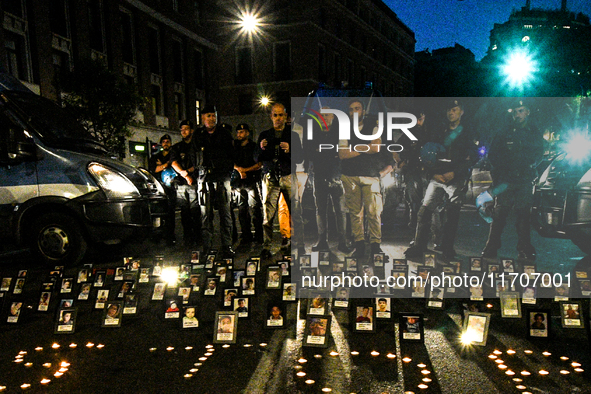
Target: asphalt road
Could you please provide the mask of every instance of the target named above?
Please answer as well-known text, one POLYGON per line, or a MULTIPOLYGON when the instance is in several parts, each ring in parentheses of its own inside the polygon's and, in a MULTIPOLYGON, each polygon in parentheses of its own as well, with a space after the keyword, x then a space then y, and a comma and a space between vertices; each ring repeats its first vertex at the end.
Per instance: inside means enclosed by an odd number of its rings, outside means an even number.
MULTIPOLYGON (((102 327, 104 311, 93 308, 98 289, 92 288, 88 301, 73 300, 77 311, 75 332, 71 334, 54 334, 58 300, 76 297, 80 285, 74 285, 72 293, 54 292, 47 312, 37 311, 42 284, 48 280, 50 267, 41 267, 24 251, 7 251, 0 254, 0 276, 16 278, 19 270, 28 269, 22 294, 13 294, 14 278, 10 290, 4 293, 0 321, 0 385, 4 392, 109 393, 133 392, 148 393, 289 393, 306 392, 361 393, 459 393, 574 393, 590 392, 589 299, 582 299, 581 310, 585 328, 562 328, 559 316, 559 304, 550 298, 538 299, 536 308, 551 310, 551 338, 547 340, 528 339, 525 319, 501 318, 499 300, 487 296, 483 302, 471 302, 467 299, 449 299, 442 310, 428 309, 424 299, 397 298, 392 301, 392 311, 419 313, 424 315, 424 342, 400 342, 397 314, 393 313, 391 319, 377 319, 374 332, 354 331, 355 307, 365 302, 352 300, 349 310, 333 309, 328 348, 304 347, 304 319, 307 301, 286 303, 285 329, 264 329, 268 303, 281 296, 281 290, 266 290, 263 281, 270 261, 265 261, 256 276, 256 294, 249 298, 249 317, 239 320, 236 343, 228 346, 213 344, 215 311, 225 310, 221 296, 191 295, 190 302, 198 306, 199 329, 181 329, 179 321, 166 319, 163 302, 150 300, 157 277, 146 283, 138 283, 136 291, 140 298, 136 315, 123 316, 121 327, 102 327), (460 343, 463 309, 473 304, 492 315, 486 346, 464 346, 460 343), (8 323, 9 306, 15 301, 24 302, 18 323, 8 323), (56 377, 63 361, 67 362, 62 376, 56 377), (577 372, 572 362, 579 362, 583 371, 577 372), (496 349, 499 353, 496 359, 489 358, 496 349), (42 378, 51 381, 42 385, 42 378)), ((142 267, 153 267, 156 255, 163 254, 165 263, 176 265, 190 262, 190 252, 178 246, 171 249, 146 241, 140 244, 99 250, 86 261, 96 269, 114 269, 122 264, 124 255, 139 258, 142 267)), ((533 242, 538 251, 537 270, 565 274, 585 266, 589 261, 567 240, 544 240, 533 234, 533 242)), ((469 206, 463 211, 456 247, 465 272, 470 256, 477 256, 486 241, 487 226, 469 206)), ((399 210, 396 217, 383 217, 384 238, 383 249, 392 258, 400 258, 411 237, 399 210)), ((508 224, 501 251, 503 257, 516 258, 514 228, 508 224)), ((233 261, 236 269, 244 268, 247 257, 258 254, 260 247, 253 246, 252 250, 242 250, 233 261)), ((111 289, 110 301, 120 285, 108 271, 105 288, 111 289)), ((64 269, 63 277, 76 277, 80 266, 64 269)), ((178 288, 168 287, 164 300, 178 296, 178 288)), ((314 231, 307 228, 308 252, 314 239, 314 231)))

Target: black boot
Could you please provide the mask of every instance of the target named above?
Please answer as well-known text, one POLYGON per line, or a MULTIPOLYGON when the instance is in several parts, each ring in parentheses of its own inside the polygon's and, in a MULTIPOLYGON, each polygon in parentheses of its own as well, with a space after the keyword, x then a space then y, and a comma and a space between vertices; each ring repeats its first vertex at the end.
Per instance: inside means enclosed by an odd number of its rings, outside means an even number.
POLYGON ((536 252, 535 249, 531 243, 530 228, 529 215, 529 211, 524 212, 517 212, 516 228, 517 232, 518 240, 517 246, 518 254, 518 258, 523 259, 531 260, 535 260, 536 256, 536 252))
POLYGON ((353 257, 355 257, 359 259, 362 259, 365 255, 365 241, 357 241, 354 246, 355 248, 355 252, 353 253, 353 257))
POLYGON ((318 242, 312 247, 312 251, 327 251, 329 250, 329 246, 326 239, 326 234, 319 234, 318 238, 318 242))
POLYGON ((344 238, 339 241, 337 249, 342 252, 346 254, 350 253, 351 251, 352 250, 348 247, 347 243, 344 238))
POLYGON ((459 221, 461 206, 449 204, 446 208, 446 219, 443 228, 443 232, 441 244, 442 251, 444 258, 449 259, 453 259, 456 255, 454 248, 455 239, 459 223, 459 221))
POLYGON ((501 238, 503 230, 506 224, 506 220, 508 213, 503 207, 499 206, 495 206, 493 213, 493 220, 490 226, 488 239, 485 247, 482 252, 482 257, 487 258, 496 258, 498 249, 501 247, 501 238))
POLYGON ((408 248, 404 253, 407 258, 415 258, 422 257, 423 253, 427 250, 427 244, 429 235, 430 227, 429 225, 431 220, 432 211, 424 206, 420 207, 417 217, 417 225, 415 237, 414 241, 414 245, 408 248))

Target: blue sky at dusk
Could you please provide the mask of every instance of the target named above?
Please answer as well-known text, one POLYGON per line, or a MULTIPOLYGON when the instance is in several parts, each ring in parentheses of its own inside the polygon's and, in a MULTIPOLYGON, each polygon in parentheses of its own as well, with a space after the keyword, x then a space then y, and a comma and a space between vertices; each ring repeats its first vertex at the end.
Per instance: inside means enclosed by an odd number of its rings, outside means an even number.
MULTIPOLYGON (((480 60, 485 54, 489 44, 490 31, 496 23, 503 23, 507 21, 512 11, 525 6, 526 0, 438 0, 431 1, 418 0, 383 0, 415 34, 417 51, 423 50, 427 48, 431 50, 440 48, 453 46, 457 43, 469 49, 476 55, 476 59, 480 60)), ((591 17, 591 0, 567 0, 567 9, 572 12, 581 12, 591 17)), ((561 8, 561 0, 531 0, 531 8, 556 9, 561 8)))

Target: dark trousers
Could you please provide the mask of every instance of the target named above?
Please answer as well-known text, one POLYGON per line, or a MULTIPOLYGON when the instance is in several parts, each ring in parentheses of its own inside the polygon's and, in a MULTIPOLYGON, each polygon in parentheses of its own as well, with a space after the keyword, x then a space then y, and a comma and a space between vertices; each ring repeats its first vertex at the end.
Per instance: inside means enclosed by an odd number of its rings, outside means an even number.
POLYGON ((164 223, 164 237, 167 242, 174 241, 175 239, 175 221, 176 199, 176 189, 172 187, 164 187, 168 200, 168 205, 164 223))
POLYGON ((339 238, 339 242, 345 242, 345 224, 344 213, 342 209, 342 199, 344 192, 341 180, 339 178, 337 181, 330 179, 326 179, 322 177, 314 177, 314 195, 316 203, 316 210, 318 233, 318 238, 319 242, 327 241, 328 207, 329 199, 332 204, 334 212, 337 233, 339 238))
POLYGON ((221 246, 227 247, 232 245, 232 222, 230 209, 231 195, 230 179, 225 180, 200 182, 198 188, 201 216, 201 225, 203 245, 205 250, 211 249, 213 245, 214 223, 214 210, 218 209, 220 224, 221 246))
POLYGON ((262 205, 259 182, 252 183, 254 184, 240 186, 236 188, 238 200, 237 203, 239 219, 243 239, 248 239, 252 238, 251 227, 251 220, 255 233, 255 237, 260 237, 262 240, 263 232, 262 226, 263 220, 262 205))
POLYGON ((201 234, 201 210, 197 196, 197 192, 195 186, 183 185, 176 185, 176 203, 181 209, 181 221, 183 228, 184 235, 183 239, 186 246, 192 246, 199 243, 201 234))
POLYGON ((532 191, 532 183, 526 180, 522 182, 509 183, 506 190, 500 194, 495 199, 495 204, 493 214, 493 221, 490 226, 488 241, 485 247, 485 252, 490 252, 497 251, 501 246, 501 236, 511 209, 515 209, 516 217, 516 227, 518 239, 517 250, 521 252, 530 252, 534 249, 531 244, 530 227, 530 212, 533 198, 532 191))

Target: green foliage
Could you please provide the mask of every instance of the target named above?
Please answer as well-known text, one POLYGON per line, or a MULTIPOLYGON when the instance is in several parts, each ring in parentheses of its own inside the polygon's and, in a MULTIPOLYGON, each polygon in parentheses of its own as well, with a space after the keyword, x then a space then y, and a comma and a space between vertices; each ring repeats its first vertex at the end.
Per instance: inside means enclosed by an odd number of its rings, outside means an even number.
POLYGON ((128 83, 112 71, 104 67, 100 62, 91 60, 83 60, 77 63, 73 71, 60 74, 57 79, 58 89, 66 93, 62 103, 81 123, 88 132, 106 147, 111 154, 121 159, 125 156, 125 140, 132 136, 129 126, 132 122, 137 110, 142 108, 146 101, 137 91, 136 86, 128 83))

